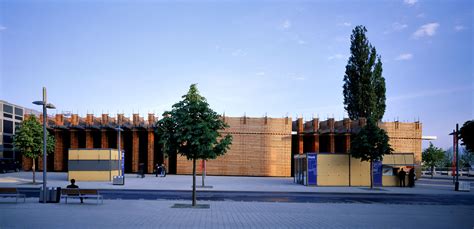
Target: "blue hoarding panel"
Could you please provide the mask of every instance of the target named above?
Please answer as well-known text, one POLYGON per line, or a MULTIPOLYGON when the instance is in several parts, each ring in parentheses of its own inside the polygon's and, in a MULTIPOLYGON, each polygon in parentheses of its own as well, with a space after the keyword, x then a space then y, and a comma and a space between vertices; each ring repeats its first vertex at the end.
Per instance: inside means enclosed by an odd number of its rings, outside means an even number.
POLYGON ((381 187, 382 185, 382 161, 374 161, 373 164, 373 172, 374 186, 381 187))
POLYGON ((316 153, 307 153, 307 159, 308 183, 306 184, 311 185, 317 185, 317 157, 316 153))

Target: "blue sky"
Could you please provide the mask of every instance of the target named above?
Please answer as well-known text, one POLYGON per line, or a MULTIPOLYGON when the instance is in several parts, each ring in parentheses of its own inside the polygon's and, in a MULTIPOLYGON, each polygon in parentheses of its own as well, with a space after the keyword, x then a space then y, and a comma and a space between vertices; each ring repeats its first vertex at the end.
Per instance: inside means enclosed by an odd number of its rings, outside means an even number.
POLYGON ((382 57, 383 67, 387 90, 387 107, 384 120, 414 121, 419 119, 423 124, 423 135, 438 135, 435 145, 449 148, 451 141, 448 135, 455 125, 474 118, 473 33, 473 3, 469 1, 426 1, 420 0, 373 1, 117 1, 0 1, 0 99, 32 108, 31 101, 41 98, 41 86, 47 86, 49 99, 58 107, 57 112, 69 111, 83 115, 90 113, 140 113, 143 117, 149 112, 160 114, 181 98, 191 83, 197 83, 201 92, 217 112, 232 116, 263 116, 267 113, 271 117, 296 116, 340 119, 347 115, 343 108, 342 82, 349 52, 351 30, 357 25, 366 25, 368 38, 382 57))

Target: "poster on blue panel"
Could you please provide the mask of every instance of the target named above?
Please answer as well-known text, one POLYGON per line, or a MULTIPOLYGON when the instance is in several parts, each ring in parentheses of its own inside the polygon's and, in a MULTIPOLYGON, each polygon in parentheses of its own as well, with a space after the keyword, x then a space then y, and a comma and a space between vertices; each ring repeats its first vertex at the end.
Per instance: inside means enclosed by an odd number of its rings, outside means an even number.
POLYGON ((123 150, 122 149, 121 156, 121 171, 122 169, 121 173, 122 171, 121 175, 124 176, 125 165, 124 161, 125 162, 124 158, 125 154, 123 150))
POLYGON ((317 185, 317 157, 316 153, 307 153, 307 167, 308 175, 307 179, 308 179, 307 185, 317 185))
POLYGON ((374 161, 373 164, 373 172, 374 186, 379 187, 383 186, 382 185, 382 174, 383 176, 382 167, 382 161, 374 161))

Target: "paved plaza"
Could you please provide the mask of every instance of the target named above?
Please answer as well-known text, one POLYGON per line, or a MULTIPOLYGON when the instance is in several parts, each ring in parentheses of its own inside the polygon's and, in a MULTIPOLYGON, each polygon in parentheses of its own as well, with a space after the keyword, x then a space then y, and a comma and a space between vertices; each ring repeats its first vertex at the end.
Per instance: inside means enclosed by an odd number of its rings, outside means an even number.
POLYGON ((29 198, 25 204, 0 204, 0 228, 7 228, 160 228, 323 228, 467 228, 471 229, 474 225, 474 206, 403 205, 377 204, 322 204, 300 203, 272 203, 262 202, 202 201, 198 203, 211 204, 209 209, 170 208, 176 203, 190 203, 190 201, 132 200, 122 200, 106 201, 101 205, 72 203, 74 204, 43 204, 37 203, 37 198, 29 198))
MULTIPOLYGON (((415 188, 383 187, 381 191, 371 191, 366 187, 310 187, 294 184, 292 178, 248 177, 207 176, 205 185, 212 185, 214 188, 199 190, 222 192, 231 191, 244 193, 249 191, 315 194, 315 198, 324 198, 324 194, 372 195, 381 193, 388 194, 388 198, 402 195, 406 198, 411 198, 410 194, 415 194, 419 198, 426 198, 430 196, 449 196, 455 201, 442 204, 428 201, 400 202, 382 202, 366 201, 342 202, 281 202, 276 197, 274 201, 235 201, 228 199, 224 201, 212 201, 198 200, 198 204, 209 204, 209 209, 171 208, 175 204, 190 204, 190 199, 143 199, 139 196, 135 199, 106 198, 103 204, 96 205, 94 201, 86 201, 81 205, 77 199, 66 205, 63 200, 60 204, 46 204, 38 203, 38 198, 27 198, 25 203, 14 203, 14 199, 3 198, 0 203, 0 228, 55 228, 59 227, 76 228, 468 228, 472 229, 474 225, 474 205, 469 203, 456 203, 456 198, 469 197, 468 201, 472 201, 473 192, 453 192, 452 181, 445 179, 420 179, 415 188)), ((191 190, 192 176, 169 175, 164 178, 148 175, 144 178, 139 178, 134 174, 127 174, 126 185, 122 186, 113 185, 109 182, 77 182, 81 188, 94 188, 104 190, 159 190, 163 192, 179 192, 191 190)), ((31 172, 0 174, 0 187, 39 188, 41 184, 31 185, 31 172)), ((64 187, 68 184, 67 173, 48 173, 48 186, 57 187, 64 187)), ((41 182, 42 174, 38 172, 36 181, 41 182)), ((197 182, 201 181, 199 176, 197 182)))

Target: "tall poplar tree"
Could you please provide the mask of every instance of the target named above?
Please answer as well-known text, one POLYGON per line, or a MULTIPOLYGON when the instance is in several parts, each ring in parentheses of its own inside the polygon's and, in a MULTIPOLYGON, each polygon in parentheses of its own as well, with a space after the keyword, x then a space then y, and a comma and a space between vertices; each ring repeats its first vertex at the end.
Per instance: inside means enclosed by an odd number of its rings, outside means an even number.
POLYGON ((350 152, 352 156, 361 160, 370 162, 370 188, 373 188, 373 162, 382 160, 384 155, 392 153, 393 150, 389 143, 389 138, 386 132, 378 127, 378 122, 382 120, 386 107, 385 103, 386 97, 385 79, 382 75, 383 72, 381 58, 377 53, 375 48, 371 45, 366 36, 367 29, 363 26, 359 25, 353 29, 351 37, 351 55, 346 66, 343 89, 344 101, 345 110, 348 112, 349 118, 355 120, 361 118, 367 118, 367 125, 363 127, 359 133, 355 134, 351 141, 351 148, 350 152))
POLYGON ((360 118, 372 118, 379 122, 382 119, 386 108, 385 102, 386 98, 385 80, 382 74, 382 64, 380 55, 377 55, 376 49, 371 45, 366 36, 367 29, 363 26, 359 25, 353 29, 351 37, 351 48, 350 46, 351 55, 346 66, 343 89, 344 101, 345 108, 350 118, 354 120, 360 118))
POLYGON ((181 97, 184 99, 173 105, 171 111, 168 111, 163 114, 164 117, 158 123, 159 135, 165 152, 170 153, 178 153, 192 161, 193 183, 192 205, 196 206, 196 160, 202 160, 214 159, 219 156, 224 155, 230 147, 232 140, 232 135, 221 136, 220 131, 224 130, 228 126, 217 113, 212 110, 204 97, 200 95, 195 84, 192 84, 187 94, 181 97))

